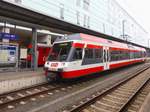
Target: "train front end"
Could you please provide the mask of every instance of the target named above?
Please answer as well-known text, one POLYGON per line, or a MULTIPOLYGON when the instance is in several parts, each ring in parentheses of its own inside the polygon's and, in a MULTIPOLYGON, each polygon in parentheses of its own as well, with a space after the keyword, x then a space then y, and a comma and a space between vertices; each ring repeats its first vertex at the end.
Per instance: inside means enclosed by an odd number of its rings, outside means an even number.
POLYGON ((51 51, 49 56, 44 66, 46 78, 48 82, 54 81, 61 78, 61 74, 65 69, 66 67, 67 69, 68 64, 68 60, 71 48, 71 46, 72 42, 61 42, 59 43, 54 43, 53 48, 52 46, 52 51, 51 51))

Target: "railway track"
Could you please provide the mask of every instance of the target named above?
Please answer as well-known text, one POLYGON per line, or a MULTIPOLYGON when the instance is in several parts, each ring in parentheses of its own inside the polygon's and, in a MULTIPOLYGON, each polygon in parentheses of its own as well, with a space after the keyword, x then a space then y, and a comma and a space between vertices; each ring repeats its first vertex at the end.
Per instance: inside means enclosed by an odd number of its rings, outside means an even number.
POLYGON ((26 102, 24 101, 27 100, 31 98, 31 100, 36 100, 33 98, 39 95, 45 94, 48 93, 46 94, 51 94, 51 91, 54 91, 61 88, 62 86, 55 84, 51 84, 51 85, 47 83, 46 83, 44 84, 39 85, 24 89, 16 91, 10 93, 4 94, 0 96, 0 108, 6 108, 4 107, 10 108, 14 108, 14 105, 18 103, 22 104, 26 102))
POLYGON ((85 98, 75 104, 64 109, 63 108, 63 112, 136 112, 137 108, 138 110, 140 106, 143 103, 144 99, 149 92, 147 89, 150 83, 150 69, 149 71, 150 66, 148 65, 143 68, 137 71, 136 72, 134 76, 129 77, 129 78, 117 83, 111 87, 107 88, 102 91, 100 91, 96 92, 88 97, 85 98), (138 94, 141 97, 137 97, 138 94))

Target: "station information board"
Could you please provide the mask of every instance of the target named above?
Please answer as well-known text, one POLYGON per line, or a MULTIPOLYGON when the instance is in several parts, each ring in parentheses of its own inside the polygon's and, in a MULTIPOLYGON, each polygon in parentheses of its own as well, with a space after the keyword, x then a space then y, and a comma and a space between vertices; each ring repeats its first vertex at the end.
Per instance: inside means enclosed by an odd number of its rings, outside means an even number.
POLYGON ((0 43, 0 64, 7 64, 12 63, 16 63, 17 59, 17 55, 18 51, 16 50, 18 50, 18 46, 17 45, 5 44, 7 45, 3 44, 0 43))
POLYGON ((0 35, 0 39, 4 39, 13 40, 18 40, 19 38, 19 36, 14 34, 6 33, 1 32, 0 35))

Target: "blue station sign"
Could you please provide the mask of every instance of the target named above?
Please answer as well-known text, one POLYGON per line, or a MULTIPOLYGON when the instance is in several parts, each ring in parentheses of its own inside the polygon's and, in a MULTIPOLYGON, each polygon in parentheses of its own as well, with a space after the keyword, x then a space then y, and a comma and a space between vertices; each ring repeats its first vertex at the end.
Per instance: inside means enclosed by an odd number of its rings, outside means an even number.
POLYGON ((5 39, 14 40, 18 40, 19 38, 19 36, 14 34, 6 33, 0 33, 0 39, 5 39))

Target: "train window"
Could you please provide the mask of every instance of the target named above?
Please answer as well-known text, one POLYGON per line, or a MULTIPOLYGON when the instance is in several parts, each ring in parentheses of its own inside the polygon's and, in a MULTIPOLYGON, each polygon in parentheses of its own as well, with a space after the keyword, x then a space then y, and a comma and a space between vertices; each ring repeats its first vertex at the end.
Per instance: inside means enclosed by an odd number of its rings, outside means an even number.
POLYGON ((101 49, 93 49, 95 48, 91 49, 87 48, 85 49, 85 53, 82 64, 85 65, 90 64, 94 64, 99 63, 103 61, 103 50, 101 49))
POLYGON ((95 58, 94 58, 96 63, 99 63, 103 61, 103 49, 94 49, 94 52, 95 58))
POLYGON ((146 57, 146 53, 147 52, 143 51, 143 57, 146 57))
POLYGON ((107 61, 111 60, 110 59, 110 55, 109 57, 110 53, 109 55, 109 50, 107 50, 107 61))
POLYGON ((130 59, 139 58, 141 58, 145 56, 143 51, 130 51, 130 59))
POLYGON ((110 50, 110 61, 116 61, 123 60, 130 59, 130 55, 131 56, 129 51, 123 50, 110 50))
POLYGON ((83 49, 81 48, 76 48, 73 56, 73 60, 77 60, 82 59, 82 53, 83 49))
POLYGON ((106 62, 106 50, 104 50, 104 62, 106 62))
POLYGON ((143 57, 142 52, 135 52, 135 58, 142 58, 143 57))
POLYGON ((133 59, 134 57, 134 52, 132 50, 130 53, 130 59, 133 59))
POLYGON ((103 54, 103 50, 101 49, 95 49, 95 58, 99 58, 98 59, 102 58, 103 54))
POLYGON ((95 49, 95 56, 96 60, 98 58, 100 58, 100 56, 99 49, 95 49))
POLYGON ((117 59, 116 60, 117 56, 116 57, 117 53, 116 51, 112 51, 111 49, 110 54, 111 54, 110 57, 111 55, 110 60, 112 61, 116 61, 117 59))
POLYGON ((94 58, 93 55, 93 49, 85 49, 85 58, 91 59, 94 58))
POLYGON ((71 42, 67 42, 63 43, 58 43, 54 44, 52 48, 52 52, 50 54, 48 58, 49 61, 66 61, 68 57, 71 47, 72 42, 71 44, 71 42))
POLYGON ((96 63, 94 61, 94 49, 87 48, 86 47, 84 56, 83 60, 82 65, 92 64, 96 63))

